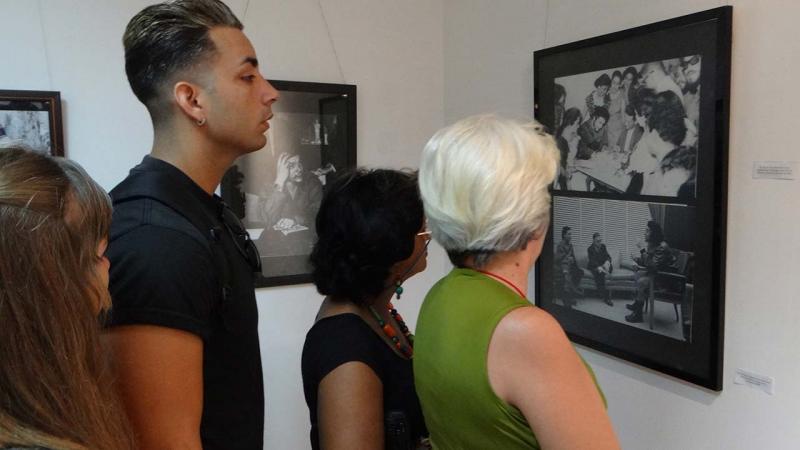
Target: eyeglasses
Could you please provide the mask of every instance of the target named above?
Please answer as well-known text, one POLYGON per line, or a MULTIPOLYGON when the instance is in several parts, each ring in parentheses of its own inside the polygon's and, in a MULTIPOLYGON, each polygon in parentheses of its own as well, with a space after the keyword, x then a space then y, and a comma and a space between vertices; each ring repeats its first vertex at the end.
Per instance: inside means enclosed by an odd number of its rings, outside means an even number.
POLYGON ((261 272, 261 260, 259 252, 257 248, 251 239, 247 231, 237 215, 227 204, 221 202, 222 206, 221 217, 223 224, 231 237, 238 251, 245 259, 252 268, 254 272, 261 272))
POLYGON ((416 234, 416 236, 421 236, 426 241, 426 245, 430 242, 432 238, 432 234, 431 231, 427 230, 425 231, 423 231, 416 234))
POLYGON ((681 61, 681 65, 682 67, 686 67, 690 65, 694 65, 698 63, 700 61, 701 57, 700 55, 694 55, 688 60, 683 60, 681 61))

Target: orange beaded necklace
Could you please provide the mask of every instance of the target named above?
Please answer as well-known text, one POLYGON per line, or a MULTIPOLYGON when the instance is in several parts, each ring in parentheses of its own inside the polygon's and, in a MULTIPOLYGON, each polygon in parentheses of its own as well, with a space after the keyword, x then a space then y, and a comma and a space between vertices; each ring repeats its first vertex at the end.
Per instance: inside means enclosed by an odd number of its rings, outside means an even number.
POLYGON ((405 345, 400 339, 391 324, 384 321, 371 305, 369 308, 385 335, 393 342, 395 348, 408 358, 411 359, 413 355, 413 337, 398 311, 394 307, 390 301, 388 307, 391 315, 399 325, 401 333, 404 335, 409 344, 410 345, 405 345))

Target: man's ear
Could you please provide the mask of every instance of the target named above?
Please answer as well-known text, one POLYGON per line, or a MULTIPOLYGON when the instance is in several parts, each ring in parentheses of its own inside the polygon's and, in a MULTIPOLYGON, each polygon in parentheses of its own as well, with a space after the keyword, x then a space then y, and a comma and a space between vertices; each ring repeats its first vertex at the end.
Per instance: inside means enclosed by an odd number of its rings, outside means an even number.
POLYGON ((173 88, 173 95, 178 106, 189 119, 196 123, 205 123, 206 117, 206 111, 201 100, 201 88, 196 84, 185 81, 178 81, 173 88))

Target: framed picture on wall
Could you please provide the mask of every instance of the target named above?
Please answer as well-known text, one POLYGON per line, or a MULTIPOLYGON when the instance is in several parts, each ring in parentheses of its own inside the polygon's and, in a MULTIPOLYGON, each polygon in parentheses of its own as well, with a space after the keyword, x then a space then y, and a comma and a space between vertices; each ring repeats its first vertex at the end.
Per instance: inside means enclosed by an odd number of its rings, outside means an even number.
POLYGON ((56 91, 38 91, 0 90, 0 145, 20 145, 34 150, 48 153, 58 156, 64 156, 64 150, 60 93, 56 91))
POLYGON ((534 52, 534 116, 553 132, 562 158, 554 186, 550 232, 536 267, 536 304, 553 314, 573 341, 714 390, 722 390, 727 161, 732 7, 724 7, 534 52))
POLYGON ((221 195, 242 220, 259 250, 262 263, 262 272, 256 281, 256 287, 262 287, 306 283, 311 282, 309 256, 316 238, 315 219, 323 193, 328 185, 345 170, 356 166, 356 85, 301 82, 276 80, 270 82, 281 92, 281 99, 272 106, 273 115, 265 148, 239 158, 222 180, 221 195))

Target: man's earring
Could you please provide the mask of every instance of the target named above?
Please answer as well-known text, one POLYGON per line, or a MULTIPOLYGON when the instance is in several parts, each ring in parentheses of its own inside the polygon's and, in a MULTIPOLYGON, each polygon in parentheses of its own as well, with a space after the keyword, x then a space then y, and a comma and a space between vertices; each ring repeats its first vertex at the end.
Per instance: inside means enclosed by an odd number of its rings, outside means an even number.
POLYGON ((198 127, 202 127, 206 122, 206 118, 201 118, 203 119, 196 120, 196 124, 198 127))

